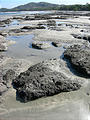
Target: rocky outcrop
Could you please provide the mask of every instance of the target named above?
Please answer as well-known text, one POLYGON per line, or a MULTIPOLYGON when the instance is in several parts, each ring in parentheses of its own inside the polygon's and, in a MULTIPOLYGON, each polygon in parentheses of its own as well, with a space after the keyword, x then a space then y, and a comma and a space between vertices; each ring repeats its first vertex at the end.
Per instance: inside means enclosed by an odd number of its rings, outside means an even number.
POLYGON ((88 43, 88 46, 84 45, 75 45, 69 47, 69 49, 68 47, 64 53, 64 57, 69 60, 72 65, 78 72, 84 74, 82 75, 86 75, 90 76, 90 47, 88 43))
POLYGON ((48 26, 56 26, 56 21, 54 20, 48 20, 47 23, 48 26))
POLYGON ((35 16, 35 20, 44 20, 51 19, 51 16, 47 14, 43 15, 38 15, 40 14, 36 15, 35 16))
POLYGON ((90 42, 90 34, 72 34, 73 37, 78 39, 82 39, 87 40, 90 42))
POLYGON ((10 24, 12 20, 10 19, 6 19, 1 21, 0 20, 0 25, 9 24, 10 24))
POLYGON ((35 41, 32 43, 32 47, 38 49, 44 49, 52 47, 51 46, 49 43, 37 41, 35 41))
POLYGON ((14 16, 13 19, 16 20, 24 20, 24 17, 22 16, 14 16))
POLYGON ((55 27, 51 26, 47 29, 51 30, 60 31, 65 31, 59 27, 55 27))
POLYGON ((24 29, 12 29, 8 32, 11 33, 13 33, 11 32, 15 33, 28 32, 28 30, 24 29))
POLYGON ((35 16, 27 16, 23 19, 28 20, 35 20, 35 16))
POLYGON ((52 46, 53 45, 56 47, 61 47, 62 46, 60 42, 52 42, 52 46))
POLYGON ((37 99, 38 98, 49 96, 50 96, 63 92, 67 92, 74 91, 80 89, 80 88, 82 85, 82 83, 78 80, 69 78, 63 73, 59 71, 57 70, 59 70, 60 62, 60 61, 55 59, 53 60, 45 61, 37 64, 31 67, 25 72, 22 73, 17 77, 13 80, 13 84, 17 91, 17 95, 21 98, 23 102, 25 102, 37 99))
POLYGON ((35 29, 45 29, 45 27, 40 25, 36 26, 24 26, 22 29, 34 30, 35 29))
POLYGON ((23 19, 26 20, 44 20, 51 19, 51 16, 47 14, 45 15, 35 14, 37 15, 28 15, 23 19))
POLYGON ((3 81, 5 82, 3 82, 7 87, 7 88, 11 87, 11 83, 12 81, 15 77, 15 72, 13 70, 9 69, 6 73, 7 74, 3 75, 3 81))
POLYGON ((15 79, 15 72, 13 70, 9 70, 4 74, 6 75, 3 75, 2 70, 1 68, 0 71, 0 95, 1 95, 5 92, 11 87, 11 85, 12 81, 11 83, 12 79, 15 79))
POLYGON ((3 76, 1 70, 0 72, 0 95, 1 95, 5 92, 7 91, 7 87, 6 86, 3 82, 5 82, 3 80, 3 76))
POLYGON ((9 34, 5 32, 0 32, 0 35, 5 37, 9 34))
POLYGON ((7 49, 7 44, 5 43, 1 43, 0 46, 0 51, 6 51, 7 49))
POLYGON ((7 49, 7 44, 5 38, 2 36, 0 36, 0 51, 6 51, 7 49))

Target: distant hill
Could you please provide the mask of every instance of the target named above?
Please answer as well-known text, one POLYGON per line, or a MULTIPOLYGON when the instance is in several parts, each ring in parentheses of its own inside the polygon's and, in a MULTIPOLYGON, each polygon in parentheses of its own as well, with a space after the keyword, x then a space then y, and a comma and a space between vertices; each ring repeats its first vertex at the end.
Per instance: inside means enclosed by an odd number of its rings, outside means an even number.
POLYGON ((42 10, 55 10, 59 9, 59 5, 57 4, 53 4, 45 2, 40 2, 38 3, 33 2, 23 5, 21 5, 11 9, 8 9, 4 8, 0 9, 0 11, 4 12, 5 11, 32 11, 35 10, 33 11, 42 10))
POLYGON ((0 11, 1 12, 5 12, 9 10, 10 9, 5 8, 1 8, 0 11))
POLYGON ((80 4, 72 5, 63 5, 53 4, 45 2, 40 2, 38 3, 33 2, 23 5, 21 5, 11 9, 2 8, 1 7, 0 12, 6 12, 10 11, 8 12, 13 11, 39 11, 42 10, 40 11, 45 10, 62 10, 77 11, 90 11, 90 4, 87 3, 86 5, 78 5, 80 4))
POLYGON ((13 10, 22 10, 20 11, 25 10, 45 10, 58 9, 56 8, 60 6, 56 4, 54 4, 43 2, 36 3, 32 2, 24 5, 21 5, 17 7, 13 8, 13 10))

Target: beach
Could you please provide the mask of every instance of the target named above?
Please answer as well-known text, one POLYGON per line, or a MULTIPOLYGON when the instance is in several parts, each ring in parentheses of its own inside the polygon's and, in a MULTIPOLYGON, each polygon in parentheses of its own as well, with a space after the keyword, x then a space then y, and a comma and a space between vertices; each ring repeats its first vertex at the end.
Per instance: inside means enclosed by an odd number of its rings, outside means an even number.
MULTIPOLYGON (((90 24, 90 16, 87 16, 87 12, 69 12, 64 11, 64 12, 59 11, 45 12, 41 12, 25 12, 14 14, 16 13, 9 14, 6 13, 0 16, 1 23, 0 26, 0 40, 1 44, 0 57, 0 70, 3 75, 5 75, 9 69, 15 72, 15 76, 6 84, 2 84, 5 82, 1 82, 2 89, 0 92, 0 120, 37 120, 50 120, 48 119, 57 120, 89 120, 90 118, 90 77, 86 77, 89 73, 89 69, 85 76, 82 76, 73 67, 68 60, 64 59, 64 53, 69 46, 77 45, 84 46, 89 46, 90 24), (27 70, 34 65, 39 64, 37 63, 42 63, 39 65, 46 65, 46 68, 52 70, 50 74, 52 75, 52 71, 61 74, 63 78, 73 81, 78 85, 77 89, 73 89, 71 85, 68 92, 68 88, 57 94, 41 97, 37 99, 24 103, 19 100, 16 93, 17 89, 16 90, 12 84, 12 81, 14 77, 17 77, 17 81, 19 75, 27 70)), ((88 60, 89 53, 85 54, 88 60)), ((88 69, 86 65, 84 70, 88 69)), ((89 48, 85 50, 89 52, 89 48)), ((80 66, 77 65, 77 67, 82 67, 80 66)), ((68 85, 65 83, 66 87, 68 85)))

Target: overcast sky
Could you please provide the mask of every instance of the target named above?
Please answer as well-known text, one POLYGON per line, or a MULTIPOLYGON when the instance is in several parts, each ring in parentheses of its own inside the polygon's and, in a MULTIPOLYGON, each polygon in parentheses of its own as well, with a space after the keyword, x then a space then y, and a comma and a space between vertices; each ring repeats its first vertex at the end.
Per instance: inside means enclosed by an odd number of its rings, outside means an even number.
POLYGON ((17 6, 20 5, 32 2, 46 2, 58 4, 83 4, 90 3, 90 0, 0 0, 0 9, 1 7, 4 8, 12 8, 17 6))

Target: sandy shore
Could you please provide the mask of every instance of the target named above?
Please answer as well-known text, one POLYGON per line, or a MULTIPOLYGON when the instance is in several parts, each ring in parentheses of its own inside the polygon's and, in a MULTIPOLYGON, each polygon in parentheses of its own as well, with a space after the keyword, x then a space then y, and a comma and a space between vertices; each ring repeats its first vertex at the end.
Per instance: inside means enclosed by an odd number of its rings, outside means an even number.
POLYGON ((18 100, 16 100, 16 92, 14 88, 12 87, 5 93, 0 97, 1 101, 0 106, 0 120, 19 120, 49 120, 49 119, 56 120, 89 120, 90 118, 90 79, 86 78, 80 77, 73 73, 73 70, 68 68, 66 61, 62 60, 62 56, 65 49, 63 48, 70 45, 75 44, 86 44, 86 40, 74 38, 71 34, 80 34, 82 29, 87 30, 89 31, 89 27, 90 23, 89 17, 84 16, 80 16, 77 18, 70 18, 62 20, 53 19, 57 22, 56 23, 62 25, 56 25, 58 26, 54 29, 53 29, 49 27, 45 29, 36 29, 23 32, 14 33, 16 32, 10 32, 10 30, 15 29, 20 29, 24 26, 36 26, 41 23, 45 25, 47 21, 48 20, 32 20, 30 21, 20 20, 18 24, 13 25, 9 25, 9 26, 0 30, 0 31, 8 34, 5 38, 8 40, 12 40, 12 42, 7 42, 9 46, 7 51, 2 53, 5 57, 6 58, 2 60, 4 61, 0 63, 0 67, 3 69, 3 73, 6 73, 7 70, 11 69, 15 71, 18 76, 21 72, 22 72, 26 71, 29 67, 35 64, 48 59, 55 58, 61 59, 61 67, 60 71, 61 71, 71 78, 81 79, 85 83, 83 87, 77 91, 65 93, 63 93, 50 97, 45 98, 41 98, 37 100, 26 103, 22 103, 18 100), (32 42, 33 41, 43 41, 48 43, 49 42, 51 46, 52 47, 44 50, 40 50, 34 49, 30 46, 32 42), (61 45, 61 47, 55 47, 50 43, 59 41, 61 45), (58 31, 56 28, 60 29, 58 31), (11 46, 12 43, 16 43, 12 45, 11 46))

